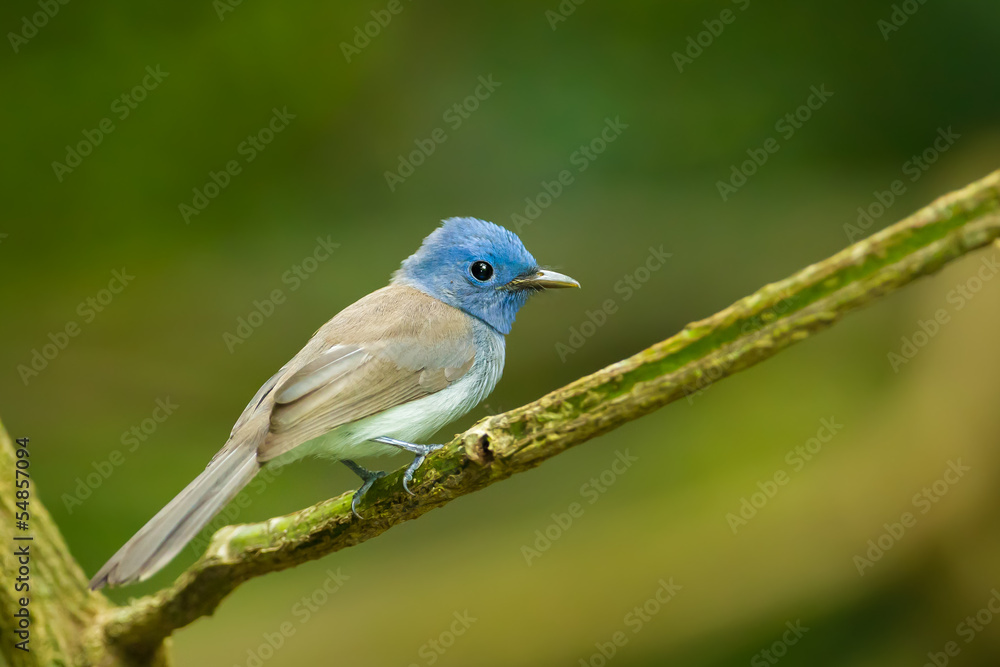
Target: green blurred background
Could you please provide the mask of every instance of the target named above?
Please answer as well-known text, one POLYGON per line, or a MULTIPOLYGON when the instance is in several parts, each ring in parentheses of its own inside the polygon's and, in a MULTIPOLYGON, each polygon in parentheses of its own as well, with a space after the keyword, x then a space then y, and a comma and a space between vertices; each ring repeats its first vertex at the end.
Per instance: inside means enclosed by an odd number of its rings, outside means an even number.
MULTIPOLYGON (((877 23, 893 14, 890 3, 629 2, 580 4, 553 29, 547 15, 558 3, 409 3, 347 62, 342 49, 386 2, 246 3, 230 6, 201 2, 66 4, 31 38, 3 54, 1 264, 4 269, 0 413, 13 437, 31 436, 36 486, 88 576, 202 468, 256 389, 336 311, 380 285, 442 217, 472 214, 504 225, 565 168, 575 179, 520 235, 538 259, 579 279, 584 290, 543 295, 525 307, 509 340, 505 377, 485 405, 438 435, 440 441, 486 415, 511 408, 679 331, 682 326, 847 245, 845 227, 897 178, 906 186, 871 232, 998 167, 1000 5, 986 0, 929 1, 885 39, 877 23), (726 202, 715 184, 772 135, 781 148, 726 202), (393 192, 383 174, 440 126, 448 138, 393 192), (232 159, 243 169, 188 225, 177 209, 232 159), (287 299, 231 353, 222 337, 276 288, 287 299), (24 383, 17 369, 72 320, 82 329, 44 370, 24 383), (619 308, 578 351, 562 359, 555 349, 608 298, 619 308), (787 141, 774 126, 822 84, 834 95, 787 141), (284 106, 295 117, 249 164, 237 147, 284 106), (59 181, 52 167, 106 117, 115 129, 59 181), (727 8, 735 19, 680 73, 673 57, 727 8), (661 246, 673 256, 628 300, 614 286, 661 246), (570 156, 599 135, 608 117, 629 127, 580 173, 570 156), (914 182, 903 167, 949 127, 961 137, 914 182), (135 279, 89 322, 77 308, 124 268, 135 279), (312 253, 319 237, 340 245, 296 290, 282 276, 312 253), (178 406, 133 452, 121 444, 122 434, 152 417, 158 398, 178 406), (476 91, 480 75, 501 84, 455 129, 443 114, 476 91), (170 73, 122 120, 115 100, 142 82, 147 67, 170 73), (80 504, 66 503, 79 487, 117 449, 125 458, 80 504)), ((600 645, 622 630, 627 641, 609 662, 622 665, 783 665, 921 665, 952 640, 961 648, 950 665, 995 665, 1000 654, 1000 622, 982 626, 967 644, 958 624, 984 607, 1000 581, 1000 412, 1000 280, 989 282, 959 311, 947 296, 998 250, 969 257, 763 364, 518 476, 350 550, 243 585, 214 615, 178 632, 173 643, 178 665, 283 665, 601 665, 600 645), (887 358, 941 307, 952 317, 909 363, 894 371, 887 358), (726 518, 780 469, 791 478, 735 535, 726 518), (854 559, 908 510, 917 522, 860 577, 854 559), (911 500, 959 458, 970 470, 924 515, 911 500), (529 565, 521 551, 575 501, 585 512, 529 565), (637 632, 626 616, 671 578, 684 588, 637 632), (825 417, 844 426, 800 471, 784 458, 815 435, 825 417), (626 451, 639 460, 596 498, 580 489, 626 451), (305 619, 301 604, 337 569, 349 579, 305 619), (441 654, 430 645, 465 611, 477 620, 441 654), (780 646, 787 622, 810 628, 794 646, 780 646), (295 630, 275 652, 259 649, 281 627, 295 630)), ((343 466, 312 460, 286 469, 237 519, 264 520, 356 487, 343 466)), ((118 601, 161 588, 195 559, 188 550, 151 583, 109 593, 118 601)), ((37 4, 19 0, 0 7, 3 32, 20 32, 37 4)))

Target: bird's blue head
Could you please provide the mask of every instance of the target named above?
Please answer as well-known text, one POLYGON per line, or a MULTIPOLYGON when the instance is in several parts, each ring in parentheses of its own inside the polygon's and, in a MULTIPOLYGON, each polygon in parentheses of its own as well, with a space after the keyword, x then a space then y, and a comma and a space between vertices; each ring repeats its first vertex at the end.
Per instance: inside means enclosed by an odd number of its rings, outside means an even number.
POLYGON ((441 226, 425 238, 420 248, 403 262, 391 279, 394 284, 408 285, 482 320, 503 334, 509 333, 517 312, 532 293, 548 288, 580 287, 575 280, 558 273, 541 269, 516 234, 495 224, 471 217, 457 217, 445 220, 441 226))

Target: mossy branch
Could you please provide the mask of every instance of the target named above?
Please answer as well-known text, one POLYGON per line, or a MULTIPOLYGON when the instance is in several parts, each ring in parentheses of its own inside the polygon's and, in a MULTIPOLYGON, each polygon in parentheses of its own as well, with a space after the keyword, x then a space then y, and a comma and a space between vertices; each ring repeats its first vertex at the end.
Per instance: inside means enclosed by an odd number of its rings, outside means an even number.
POLYGON ((379 481, 366 496, 363 521, 351 517, 348 493, 298 512, 255 524, 225 527, 217 532, 205 554, 170 587, 114 612, 106 629, 113 641, 125 643, 156 643, 176 629, 212 611, 240 582, 320 557, 373 538, 397 524, 415 518, 454 499, 531 468, 568 449, 685 396, 695 394, 717 380, 769 358, 786 347, 832 325, 845 314, 1000 237, 1000 171, 982 180, 943 198, 906 219, 782 281, 767 286, 709 318, 691 324, 675 336, 515 410, 484 419, 429 458, 416 475, 413 498, 401 492, 400 471, 379 481))
POLYGON ((30 466, 32 452, 45 444, 29 440, 23 447, 13 441, 0 423, 0 566, 3 576, 0 585, 0 650, 10 667, 49 667, 56 665, 118 666, 161 665, 166 661, 164 644, 144 645, 140 655, 128 655, 119 651, 119 646, 111 646, 103 629, 103 619, 114 607, 104 595, 89 590, 86 576, 73 558, 56 525, 39 498, 35 482, 37 469, 30 466), (28 467, 19 468, 29 476, 16 474, 18 460, 29 461, 28 467), (19 529, 17 522, 27 512, 26 529, 19 529), (27 498, 19 499, 15 494, 18 490, 27 491, 27 498), (27 450, 27 456, 17 456, 18 449, 27 450), (18 486, 25 478, 29 484, 18 486))
POLYGON ((784 280, 766 286, 711 317, 688 325, 679 334, 517 409, 482 420, 432 456, 417 472, 412 498, 401 491, 401 470, 378 481, 363 501, 364 521, 351 517, 350 492, 298 512, 256 524, 229 526, 216 532, 205 554, 167 589, 100 614, 105 642, 119 655, 154 655, 171 632, 213 611, 226 596, 246 580, 324 556, 375 537, 395 525, 415 518, 456 498, 533 467, 563 451, 684 397, 692 398, 718 380, 767 359, 788 346, 832 325, 847 313, 1000 238, 1000 170, 959 191, 950 194, 896 224, 784 280))

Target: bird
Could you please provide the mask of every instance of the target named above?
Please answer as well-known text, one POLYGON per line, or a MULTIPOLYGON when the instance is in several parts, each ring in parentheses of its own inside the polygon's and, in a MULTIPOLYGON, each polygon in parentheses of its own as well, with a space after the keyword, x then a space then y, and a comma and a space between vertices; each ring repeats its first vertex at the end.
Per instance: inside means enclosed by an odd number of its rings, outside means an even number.
POLYGON ((401 482, 407 493, 414 473, 430 453, 444 445, 419 444, 448 423, 468 412, 490 394, 500 379, 505 361, 505 342, 518 312, 532 294, 549 289, 581 287, 575 279, 540 266, 516 234, 494 223, 471 217, 453 217, 442 221, 392 275, 389 284, 359 299, 321 326, 300 351, 260 387, 237 420, 225 445, 209 462, 206 469, 127 541, 90 580, 90 589, 131 584, 148 579, 172 560, 264 467, 277 467, 305 457, 322 457, 343 463, 361 478, 361 486, 352 496, 351 508, 356 520, 363 520, 357 506, 367 490, 386 472, 366 470, 354 459, 405 451, 415 455, 401 482))

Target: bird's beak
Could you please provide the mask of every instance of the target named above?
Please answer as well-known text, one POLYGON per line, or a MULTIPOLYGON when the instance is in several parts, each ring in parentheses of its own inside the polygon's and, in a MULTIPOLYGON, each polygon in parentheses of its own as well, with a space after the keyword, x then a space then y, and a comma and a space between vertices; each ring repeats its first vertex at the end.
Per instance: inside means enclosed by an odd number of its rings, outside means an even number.
POLYGON ((545 289, 560 288, 579 288, 580 284, 575 280, 567 276, 554 271, 546 270, 539 270, 535 273, 512 280, 506 287, 515 289, 522 288, 541 288, 545 289))

